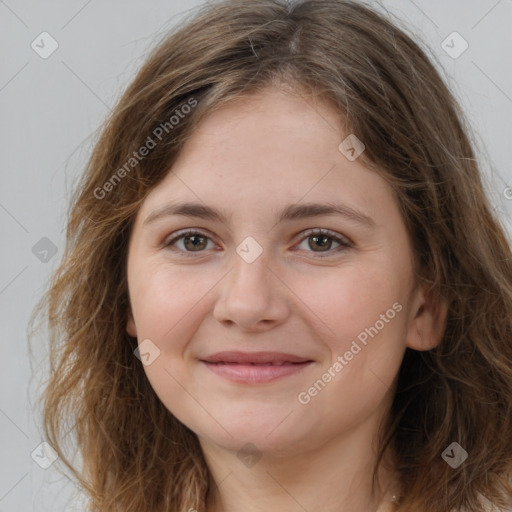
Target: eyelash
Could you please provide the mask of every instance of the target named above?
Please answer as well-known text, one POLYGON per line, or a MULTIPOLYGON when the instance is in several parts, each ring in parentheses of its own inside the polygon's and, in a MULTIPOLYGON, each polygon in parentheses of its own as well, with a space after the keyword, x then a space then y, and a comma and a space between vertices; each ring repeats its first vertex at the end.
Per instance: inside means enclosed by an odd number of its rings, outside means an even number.
MULTIPOLYGON (((323 253, 316 253, 312 251, 308 251, 314 253, 316 258, 325 258, 330 256, 334 253, 338 253, 354 247, 346 238, 342 237, 334 232, 326 229, 314 228, 315 229, 306 230, 303 237, 300 239, 299 243, 313 236, 327 236, 340 244, 340 247, 325 252, 327 256, 321 255, 323 253)), ((186 251, 172 247, 172 245, 183 238, 194 235, 198 235, 211 240, 211 238, 205 233, 192 229, 188 229, 183 231, 178 232, 177 235, 167 242, 164 242, 163 246, 173 251, 179 252, 183 254, 187 257, 195 257, 195 251, 186 251)), ((204 251, 197 251, 197 253, 206 252, 204 251)))

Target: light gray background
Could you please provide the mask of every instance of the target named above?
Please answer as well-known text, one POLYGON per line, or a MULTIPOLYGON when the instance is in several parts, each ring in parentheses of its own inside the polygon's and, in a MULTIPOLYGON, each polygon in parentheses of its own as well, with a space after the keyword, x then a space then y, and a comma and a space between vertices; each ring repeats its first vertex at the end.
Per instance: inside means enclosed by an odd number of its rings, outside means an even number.
MULTIPOLYGON (((42 375, 32 377, 27 348, 26 327, 30 313, 52 271, 56 268, 65 247, 64 230, 70 192, 88 157, 96 130, 140 65, 146 52, 165 29, 180 21, 183 13, 200 5, 198 1, 76 0, 41 2, 33 0, 0 0, 0 28, 2 63, 0 72, 1 146, 0 228, 2 244, 0 251, 0 313, 2 321, 2 357, 0 361, 0 512, 81 510, 80 504, 66 503, 73 488, 56 470, 57 463, 44 470, 32 460, 31 454, 42 441, 30 393, 42 375), (48 31, 60 46, 50 57, 43 59, 30 46, 43 31, 48 31), (57 248, 57 253, 45 263, 33 254, 32 247, 46 236, 57 248)), ((510 159, 512 124, 512 0, 383 0, 382 4, 401 19, 416 37, 432 48, 444 69, 443 74, 455 92, 480 138, 478 151, 493 203, 507 227, 508 233, 512 233, 512 199, 507 200, 504 191, 512 182, 510 159), (454 60, 440 45, 455 30, 470 44, 468 50, 454 60)), ((39 359, 45 357, 45 347, 41 345, 39 359)), ((43 368, 36 362, 34 372, 43 368)))

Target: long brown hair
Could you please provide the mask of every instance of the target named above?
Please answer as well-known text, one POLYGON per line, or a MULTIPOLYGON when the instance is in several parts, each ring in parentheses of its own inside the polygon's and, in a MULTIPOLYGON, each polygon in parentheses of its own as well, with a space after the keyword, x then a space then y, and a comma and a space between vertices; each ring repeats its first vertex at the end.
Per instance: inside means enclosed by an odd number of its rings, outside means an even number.
POLYGON ((50 375, 42 393, 44 435, 90 497, 90 510, 109 512, 204 511, 208 489, 208 472, 196 435, 168 412, 151 387, 139 359, 133 355, 138 343, 126 333, 126 323, 129 304, 126 273, 127 245, 135 215, 144 198, 168 173, 179 152, 202 118, 232 99, 282 82, 327 101, 345 123, 346 133, 354 133, 367 147, 360 158, 393 186, 419 264, 417 277, 450 303, 445 333, 437 348, 424 352, 407 349, 398 377, 396 396, 382 438, 381 455, 388 446, 393 448, 404 488, 399 509, 417 512, 482 511, 485 499, 502 508, 510 504, 512 456, 512 255, 504 228, 493 214, 483 188, 470 128, 457 102, 426 53, 398 24, 355 0, 311 0, 288 2, 273 0, 227 1, 207 6, 157 45, 108 118, 71 201, 65 255, 30 323, 41 315, 50 326, 50 375), (444 462, 441 453, 455 441, 470 455, 457 469, 444 462), (70 433, 82 458, 81 469, 70 460, 62 445, 70 433))

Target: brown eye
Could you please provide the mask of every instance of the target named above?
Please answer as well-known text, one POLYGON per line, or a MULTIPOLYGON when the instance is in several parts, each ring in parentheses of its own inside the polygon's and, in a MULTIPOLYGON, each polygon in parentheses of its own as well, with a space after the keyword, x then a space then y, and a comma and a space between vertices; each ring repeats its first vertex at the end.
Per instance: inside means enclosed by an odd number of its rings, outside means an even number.
MULTIPOLYGON (((301 245, 307 240, 307 248, 301 249, 307 252, 315 253, 315 257, 324 257, 336 254, 353 247, 352 243, 347 239, 330 230, 318 229, 307 231, 306 236, 302 238, 301 245), (333 243, 338 245, 333 250, 333 243)), ((201 253, 207 251, 209 242, 213 243, 209 236, 201 232, 192 230, 187 230, 186 232, 182 232, 163 245, 174 251, 179 252, 186 256, 193 256, 193 253, 201 253)))
POLYGON ((308 237, 309 242, 308 246, 312 249, 315 249, 315 247, 319 247, 322 252, 330 249, 333 241, 331 237, 324 235, 316 235, 308 237))
POLYGON ((353 247, 353 246, 349 240, 336 233, 329 230, 319 229, 307 231, 301 243, 302 245, 307 239, 307 249, 302 249, 304 250, 318 254, 318 257, 325 257, 318 253, 326 253, 326 256, 332 255, 343 251, 353 247), (339 245, 332 250, 333 243, 337 244, 339 245))
POLYGON ((199 252, 204 252, 208 245, 208 242, 211 242, 210 238, 206 235, 200 232, 188 230, 171 239, 170 241, 165 243, 164 245, 172 250, 178 251, 188 255, 187 253, 199 252))
POLYGON ((206 247, 207 243, 207 237, 200 235, 188 235, 183 237, 184 245, 187 250, 191 250, 193 251, 202 249, 206 247))

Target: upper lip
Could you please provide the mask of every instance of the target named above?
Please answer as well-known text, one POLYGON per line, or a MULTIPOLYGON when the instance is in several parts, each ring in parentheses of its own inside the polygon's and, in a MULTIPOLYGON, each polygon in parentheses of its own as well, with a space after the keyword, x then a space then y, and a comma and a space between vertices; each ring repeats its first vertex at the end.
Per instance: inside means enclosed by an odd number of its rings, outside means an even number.
POLYGON ((299 363, 313 361, 308 358, 286 353, 264 351, 256 352, 224 351, 213 354, 202 359, 201 360, 205 362, 220 363, 220 362, 245 364, 256 363, 262 364, 266 363, 273 364, 280 364, 288 362, 293 363, 299 363))

